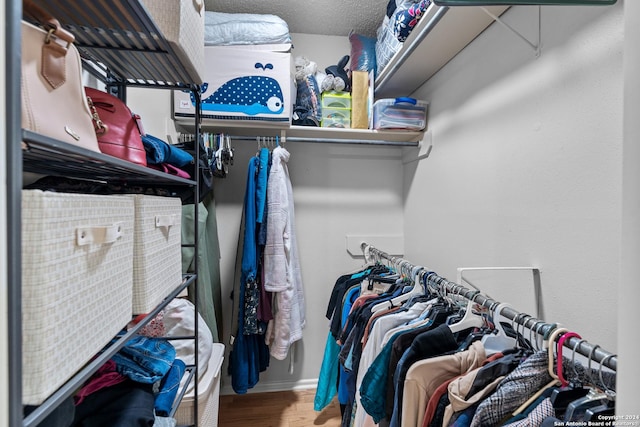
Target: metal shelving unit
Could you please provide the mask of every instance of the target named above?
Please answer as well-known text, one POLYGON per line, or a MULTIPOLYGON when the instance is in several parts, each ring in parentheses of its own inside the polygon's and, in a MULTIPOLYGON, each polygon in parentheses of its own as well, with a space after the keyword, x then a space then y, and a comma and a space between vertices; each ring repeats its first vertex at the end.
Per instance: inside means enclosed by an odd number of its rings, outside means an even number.
MULTIPOLYGON (((182 283, 136 326, 118 338, 42 404, 27 416, 23 416, 22 393, 21 247, 21 207, 22 173, 27 172, 136 185, 182 186, 192 189, 197 201, 199 182, 198 174, 192 179, 181 178, 62 142, 42 135, 21 129, 20 94, 21 18, 31 20, 28 16, 22 16, 22 1, 9 0, 5 2, 6 26, 6 85, 8 190, 7 199, 7 249, 11 256, 8 260, 8 349, 9 368, 8 389, 9 426, 36 426, 62 402, 67 398, 146 324, 187 287, 197 308, 197 274, 185 275, 182 283), (24 151, 19 141, 26 143, 24 151)), ((77 2, 60 0, 39 1, 39 5, 53 15, 74 35, 86 69, 109 87, 118 89, 120 98, 124 99, 126 86, 141 86, 170 89, 187 89, 193 92, 199 106, 200 100, 197 77, 190 75, 139 1, 118 0, 114 1, 77 2)), ((197 375, 198 357, 197 331, 193 336, 180 338, 195 340, 194 364, 187 369, 188 383, 194 378, 194 423, 197 423, 198 405, 198 386, 197 375)), ((196 139, 200 139, 200 117, 198 108, 194 119, 196 139)), ((182 244, 198 250, 198 240, 182 244)), ((194 209, 194 222, 197 237, 198 209, 194 209)), ((198 331, 198 316, 195 316, 195 330, 198 331)), ((199 147, 197 143, 195 157, 199 157, 199 147)), ((197 256, 194 260, 197 273, 197 256)))

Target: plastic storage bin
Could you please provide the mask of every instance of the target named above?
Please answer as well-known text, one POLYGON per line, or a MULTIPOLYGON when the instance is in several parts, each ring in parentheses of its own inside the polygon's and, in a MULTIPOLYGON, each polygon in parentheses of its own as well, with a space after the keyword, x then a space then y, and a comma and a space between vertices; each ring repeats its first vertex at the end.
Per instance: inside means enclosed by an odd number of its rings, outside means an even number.
MULTIPOLYGON (((200 427, 217 427, 218 423, 219 398, 220 390, 220 373, 224 355, 225 345, 220 343, 214 343, 206 372, 200 379, 198 386, 198 421, 196 425, 200 427)), ((193 424, 193 392, 184 396, 175 414, 175 418, 178 425, 189 425, 193 424)))
POLYGON ((182 280, 181 249, 181 224, 182 206, 180 198, 140 195, 130 195, 134 202, 135 212, 133 271, 133 297, 132 308, 133 314, 140 314, 147 313, 157 306, 169 293, 179 286, 182 280))
POLYGON ((426 114, 427 112, 428 102, 414 99, 415 98, 402 97, 404 98, 393 98, 381 99, 375 102, 373 106, 373 129, 402 129, 414 131, 419 131, 426 128, 427 120, 426 114))
POLYGON ((112 339, 131 319, 132 282, 133 276, 133 227, 134 211, 133 200, 127 197, 56 193, 37 190, 22 190, 22 257, 23 403, 36 406, 67 381, 112 339))
POLYGON ((332 108, 324 107, 322 109, 322 116, 321 127, 342 128, 350 128, 351 120, 351 109, 332 108))
POLYGON ((322 93, 322 99, 321 103, 322 107, 323 108, 327 107, 330 108, 351 109, 351 93, 347 92, 327 91, 322 93))

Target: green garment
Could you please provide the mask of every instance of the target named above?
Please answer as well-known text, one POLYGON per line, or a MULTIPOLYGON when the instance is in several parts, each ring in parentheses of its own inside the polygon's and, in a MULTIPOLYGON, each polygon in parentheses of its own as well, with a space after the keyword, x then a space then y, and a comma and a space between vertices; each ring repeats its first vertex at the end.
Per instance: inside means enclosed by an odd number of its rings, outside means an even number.
MULTIPOLYGON (((198 310, 212 332, 214 342, 219 342, 222 335, 222 308, 220 266, 220 254, 214 197, 211 191, 199 205, 198 216, 198 229, 199 233, 198 246, 198 272, 197 276, 198 296, 198 310)), ((182 243, 191 245, 194 241, 194 205, 184 205, 182 211, 182 243)), ((182 272, 194 273, 194 248, 182 247, 182 272)))

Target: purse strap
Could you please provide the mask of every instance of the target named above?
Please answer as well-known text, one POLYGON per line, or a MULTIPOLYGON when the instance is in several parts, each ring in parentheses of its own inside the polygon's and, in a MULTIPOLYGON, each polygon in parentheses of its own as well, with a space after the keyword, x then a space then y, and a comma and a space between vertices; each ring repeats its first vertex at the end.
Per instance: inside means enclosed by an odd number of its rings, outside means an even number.
POLYGON ((104 134, 108 131, 108 126, 102 121, 94 104, 90 96, 86 96, 92 119, 96 135, 100 136, 104 134))
POLYGON ((41 73, 45 80, 55 89, 63 85, 66 81, 66 75, 65 58, 70 47, 74 43, 75 39, 74 35, 62 27, 58 20, 52 16, 42 8, 31 0, 23 0, 23 10, 30 15, 43 26, 46 32, 42 47, 42 58, 41 73))
POLYGON ((75 39, 74 35, 62 27, 59 21, 38 5, 31 0, 23 0, 23 11, 29 14, 47 30, 48 34, 45 43, 50 43, 52 35, 53 36, 68 43, 65 49, 67 49, 70 44, 74 43, 75 39))

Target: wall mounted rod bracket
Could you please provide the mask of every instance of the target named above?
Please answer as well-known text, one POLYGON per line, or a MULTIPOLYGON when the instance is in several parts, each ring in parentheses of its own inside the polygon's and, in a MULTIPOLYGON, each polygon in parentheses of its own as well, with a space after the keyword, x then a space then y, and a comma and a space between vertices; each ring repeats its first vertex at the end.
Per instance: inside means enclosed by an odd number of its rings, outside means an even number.
POLYGON ((514 34, 531 48, 533 49, 536 57, 539 57, 541 54, 541 7, 542 6, 538 5, 538 27, 537 42, 535 43, 532 42, 523 35, 517 30, 512 27, 499 17, 492 13, 485 7, 480 7, 483 11, 498 23, 507 29, 514 34))
MULTIPOLYGON (((536 316, 539 318, 543 317, 541 299, 541 286, 540 269, 536 267, 525 266, 523 267, 463 267, 457 268, 457 283, 465 282, 479 291, 480 289, 463 276, 464 271, 511 271, 522 270, 526 271, 531 270, 533 275, 533 285, 535 297, 536 316)), ((487 294, 487 296, 492 297, 487 294)))

